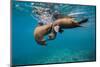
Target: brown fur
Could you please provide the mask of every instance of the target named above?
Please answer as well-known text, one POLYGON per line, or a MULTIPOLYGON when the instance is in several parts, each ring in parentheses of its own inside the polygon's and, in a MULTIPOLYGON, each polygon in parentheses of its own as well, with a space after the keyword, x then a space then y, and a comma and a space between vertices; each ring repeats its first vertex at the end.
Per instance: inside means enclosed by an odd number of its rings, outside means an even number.
POLYGON ((62 18, 55 21, 53 25, 56 26, 57 25, 63 28, 66 28, 77 27, 79 26, 79 22, 78 24, 73 18, 69 17, 64 17, 66 18, 62 18))
POLYGON ((50 32, 51 24, 49 24, 47 25, 37 26, 34 31, 34 36, 37 43, 41 45, 46 45, 45 39, 43 37, 48 34, 49 30, 50 32))
POLYGON ((54 26, 58 25, 58 27, 59 25, 61 29, 68 28, 72 28, 79 27, 81 23, 82 23, 87 21, 88 20, 83 20, 79 23, 72 18, 74 17, 66 17, 64 18, 60 18, 56 20, 53 24, 54 25, 50 24, 39 26, 37 26, 34 31, 34 36, 37 43, 41 45, 46 45, 46 42, 44 38, 43 37, 49 33, 50 33, 49 37, 51 40, 55 38, 56 36, 56 32, 52 31, 49 30, 51 30, 51 27, 53 31, 54 26))

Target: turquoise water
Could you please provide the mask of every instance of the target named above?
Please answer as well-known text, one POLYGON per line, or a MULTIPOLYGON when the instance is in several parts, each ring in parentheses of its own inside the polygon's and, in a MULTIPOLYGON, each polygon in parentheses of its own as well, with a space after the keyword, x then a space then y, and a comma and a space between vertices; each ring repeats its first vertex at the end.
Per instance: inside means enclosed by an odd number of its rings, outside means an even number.
MULTIPOLYGON (((95 36, 95 16, 96 18, 95 11, 96 7, 94 6, 84 6, 80 5, 62 4, 55 4, 53 5, 51 10, 55 9, 53 8, 55 7, 59 12, 64 14, 65 15, 73 15, 71 14, 76 13, 76 15, 74 15, 76 18, 76 20, 80 20, 83 16, 86 17, 88 17, 89 21, 88 22, 83 24, 82 27, 79 27, 71 29, 65 29, 63 33, 62 34, 58 34, 56 39, 51 41, 48 41, 47 44, 49 44, 45 47, 41 47, 43 46, 37 44, 34 39, 33 32, 35 28, 37 25, 38 21, 36 19, 35 14, 33 14, 34 17, 31 16, 32 14, 33 7, 38 6, 39 6, 40 3, 36 3, 33 6, 31 2, 13 2, 12 5, 12 64, 15 65, 21 65, 36 64, 40 64, 57 63, 73 62, 88 61, 95 61, 96 59, 96 54, 95 56, 96 51, 95 36)), ((45 6, 49 4, 45 3, 41 3, 41 6, 45 8, 46 7, 48 6, 45 6)))

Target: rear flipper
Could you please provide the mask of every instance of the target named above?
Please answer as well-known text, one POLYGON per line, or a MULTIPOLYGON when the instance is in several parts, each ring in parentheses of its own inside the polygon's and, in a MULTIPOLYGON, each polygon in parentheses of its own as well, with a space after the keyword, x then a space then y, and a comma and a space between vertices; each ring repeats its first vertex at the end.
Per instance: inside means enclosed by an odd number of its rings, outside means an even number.
POLYGON ((82 25, 80 25, 87 22, 88 20, 88 18, 85 18, 80 21, 75 23, 74 21, 73 24, 77 27, 85 27, 82 25))
POLYGON ((88 18, 84 18, 84 19, 78 22, 79 24, 86 23, 88 20, 88 18))

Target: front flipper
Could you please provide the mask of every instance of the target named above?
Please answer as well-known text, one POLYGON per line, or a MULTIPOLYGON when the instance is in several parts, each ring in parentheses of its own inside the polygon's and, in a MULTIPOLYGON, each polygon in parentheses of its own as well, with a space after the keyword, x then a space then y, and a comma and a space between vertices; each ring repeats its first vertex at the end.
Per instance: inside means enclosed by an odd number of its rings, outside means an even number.
POLYGON ((59 29, 59 33, 61 33, 61 35, 64 31, 65 30, 59 29))

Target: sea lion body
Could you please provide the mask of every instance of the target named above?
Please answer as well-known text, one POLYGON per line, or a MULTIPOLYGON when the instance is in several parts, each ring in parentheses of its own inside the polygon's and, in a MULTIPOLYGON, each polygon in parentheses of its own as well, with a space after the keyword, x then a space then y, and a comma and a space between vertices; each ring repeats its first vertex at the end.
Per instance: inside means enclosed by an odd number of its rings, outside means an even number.
POLYGON ((78 27, 79 25, 80 24, 76 22, 73 18, 69 17, 67 17, 58 19, 54 22, 54 26, 58 25, 59 26, 62 28, 67 28, 78 27))
POLYGON ((43 45, 47 44, 46 43, 44 38, 43 37, 48 34, 51 28, 51 24, 46 24, 48 25, 37 26, 34 31, 34 37, 37 43, 43 45))
MULTIPOLYGON (((63 28, 64 29, 70 28, 81 27, 80 24, 81 24, 88 21, 88 18, 83 19, 80 21, 76 21, 75 22, 74 17, 63 17, 65 18, 60 18, 55 21, 52 26, 52 27, 54 30, 54 31, 58 30, 61 34, 63 32, 63 28), (55 29, 55 27, 56 27, 58 26, 60 27, 55 29)), ((50 34, 52 35, 49 35, 49 39, 55 39, 56 37, 57 32, 52 32, 52 30, 50 34)))

